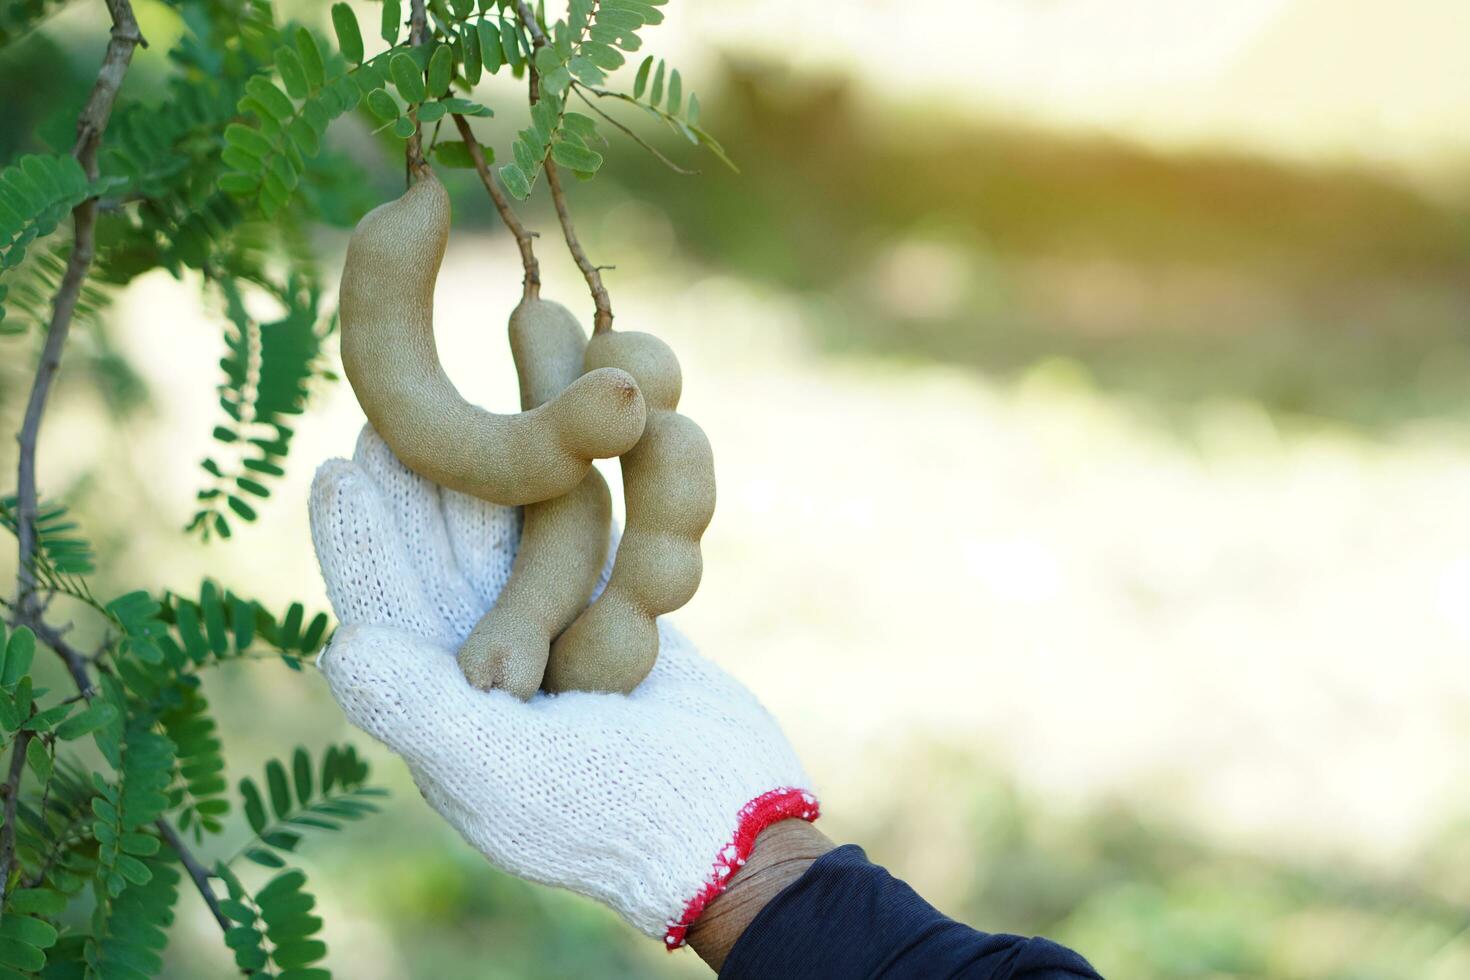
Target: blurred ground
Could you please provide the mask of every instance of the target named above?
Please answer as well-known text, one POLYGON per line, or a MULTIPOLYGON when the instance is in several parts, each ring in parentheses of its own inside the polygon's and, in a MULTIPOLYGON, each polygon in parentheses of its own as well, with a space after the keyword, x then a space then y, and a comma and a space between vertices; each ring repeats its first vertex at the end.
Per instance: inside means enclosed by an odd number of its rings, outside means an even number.
MULTIPOLYGON (((571 189, 584 239, 608 273, 620 325, 666 336, 685 363, 685 405, 715 446, 721 495, 700 595, 677 617, 709 655, 746 681, 782 719, 823 793, 829 835, 862 843, 950 913, 992 931, 1041 932, 1079 947, 1108 977, 1447 978, 1470 976, 1470 674, 1470 342, 1467 201, 1378 163, 1285 162, 1227 149, 1162 150, 1115 136, 967 115, 909 92, 878 106, 835 74, 799 72, 739 55, 711 67, 706 113, 743 168, 678 179, 621 145, 596 184, 571 189)), ((299 428, 291 469, 254 529, 202 550, 181 537, 212 428, 220 326, 191 284, 153 277, 120 296, 108 329, 80 335, 48 424, 41 482, 67 491, 122 582, 187 588, 206 574, 264 600, 321 599, 303 502, 317 460, 350 451, 362 418, 345 384, 326 388, 299 428), (130 389, 112 344, 141 372, 130 389)), ((391 758, 374 750, 378 772, 396 787, 389 814, 305 853, 317 868, 334 969, 351 977, 707 976, 692 954, 666 955, 587 903, 495 874, 436 821, 391 758)), ((475 184, 460 174, 455 237, 438 292, 441 351, 462 391, 491 409, 510 410, 516 387, 502 332, 520 280, 512 249, 475 184)), ((236 775, 299 742, 351 737, 317 677, 254 664, 213 678, 236 775)), ((532 211, 550 295, 591 312, 547 213, 532 211)), ((229 975, 212 923, 197 909, 175 931, 192 955, 178 977, 229 975)), ((0 355, 0 416, 11 425, 29 360, 12 340, 0 355)), ((376 160, 378 148, 347 125, 341 145, 376 160)), ((374 193, 391 195, 397 175, 382 167, 374 193)), ((341 234, 323 233, 323 254, 340 255, 341 234)))

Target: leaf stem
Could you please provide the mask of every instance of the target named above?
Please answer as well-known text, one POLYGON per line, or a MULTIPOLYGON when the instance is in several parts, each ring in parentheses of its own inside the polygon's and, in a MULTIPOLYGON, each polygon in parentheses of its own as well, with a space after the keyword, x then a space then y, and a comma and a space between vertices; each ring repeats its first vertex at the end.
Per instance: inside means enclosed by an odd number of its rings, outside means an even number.
MULTIPOLYGON (((428 172, 428 166, 423 153, 421 127, 415 116, 414 123, 414 130, 407 142, 405 151, 406 179, 411 180, 417 176, 428 172)), ((427 18, 425 0, 410 0, 410 22, 409 45, 415 47, 423 44, 427 34, 427 18)))
POLYGON ((543 165, 549 189, 568 249, 586 280, 594 302, 595 310, 593 333, 600 334, 612 330, 613 314, 608 293, 603 283, 599 269, 589 259, 577 236, 567 205, 556 165, 548 156, 543 165))
POLYGON ((638 145, 654 156, 667 167, 678 174, 688 176, 698 175, 701 171, 685 168, 679 165, 629 127, 603 110, 590 100, 579 83, 574 82, 571 86, 578 96, 589 108, 629 137, 638 145))
POLYGON ((209 882, 210 874, 195 857, 171 825, 162 817, 155 821, 155 827, 163 838, 176 853, 220 928, 226 931, 233 927, 223 913, 218 898, 209 882))

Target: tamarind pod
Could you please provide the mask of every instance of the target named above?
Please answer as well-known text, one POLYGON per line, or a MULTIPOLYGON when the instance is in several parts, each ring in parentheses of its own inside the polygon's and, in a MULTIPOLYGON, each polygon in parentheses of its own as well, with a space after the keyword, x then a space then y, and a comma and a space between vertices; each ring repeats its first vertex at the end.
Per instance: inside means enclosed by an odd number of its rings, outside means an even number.
POLYGON ((696 591, 703 571, 699 540, 713 516, 716 496, 712 450, 701 428, 675 411, 681 391, 681 372, 673 352, 661 340, 643 333, 610 332, 595 335, 588 344, 584 367, 590 370, 614 365, 628 371, 638 382, 650 411, 643 436, 621 459, 626 507, 626 524, 606 590, 552 644, 543 685, 548 690, 631 691, 650 672, 658 654, 657 617, 685 605, 696 591))
POLYGON ((520 542, 508 581, 490 611, 478 622, 458 652, 458 663, 469 682, 482 690, 502 689, 522 700, 529 699, 541 686, 552 640, 585 608, 606 557, 611 516, 610 493, 600 474, 593 468, 571 492, 547 501, 526 505, 520 542))
MULTIPOLYGON (((459 650, 458 661, 468 681, 483 690, 502 689, 525 701, 540 687, 552 639, 564 630, 586 606, 606 558, 611 518, 610 493, 601 475, 593 468, 569 494, 524 506, 523 531, 509 579, 492 609, 484 615, 459 650)), ((510 343, 520 382, 522 408, 530 409, 552 398, 581 375, 586 336, 573 314, 561 305, 542 299, 525 299, 512 313, 509 325, 510 343)))
POLYGON ((487 412, 465 401, 441 367, 433 334, 433 289, 446 247, 450 220, 449 197, 435 177, 426 174, 401 197, 376 208, 361 220, 350 240, 342 278, 340 301, 342 359, 345 372, 371 424, 407 468, 437 483, 499 504, 516 505, 550 499, 570 491, 587 475, 593 459, 618 455, 635 445, 645 423, 646 407, 632 375, 616 369, 589 372, 571 382, 560 394, 532 410, 506 416, 487 412))

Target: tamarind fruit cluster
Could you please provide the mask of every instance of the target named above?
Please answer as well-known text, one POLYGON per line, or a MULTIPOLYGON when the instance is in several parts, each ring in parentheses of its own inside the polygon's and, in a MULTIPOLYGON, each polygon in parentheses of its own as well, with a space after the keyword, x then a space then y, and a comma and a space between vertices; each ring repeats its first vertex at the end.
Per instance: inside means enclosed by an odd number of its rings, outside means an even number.
POLYGON ((642 395, 629 373, 614 369, 586 373, 541 406, 518 414, 496 415, 466 402, 446 375, 439 360, 433 332, 433 290, 449 237, 450 197, 437 179, 426 173, 398 199, 371 210, 357 226, 349 242, 340 289, 341 349, 344 371, 370 423, 407 468, 439 484, 499 504, 518 505, 542 501, 568 492, 586 476, 593 459, 617 456, 631 448, 642 434, 647 414, 642 395))
POLYGON ((345 260, 339 305, 343 367, 368 420, 407 468, 434 482, 492 502, 525 507, 521 540, 507 585, 457 652, 462 671, 477 688, 504 690, 524 701, 538 690, 629 692, 649 673, 658 655, 657 617, 689 602, 703 573, 699 541, 714 514, 715 490, 712 450, 701 429, 676 411, 682 388, 681 370, 672 349, 648 333, 605 331, 588 339, 573 314, 561 305, 529 294, 509 317, 509 340, 520 383, 520 414, 490 414, 464 400, 441 367, 433 334, 433 290, 447 245, 450 217, 449 194, 427 171, 399 198, 370 211, 353 232, 345 260), (627 520, 607 588, 588 606, 607 552, 611 517, 610 492, 591 460, 621 456, 627 520))

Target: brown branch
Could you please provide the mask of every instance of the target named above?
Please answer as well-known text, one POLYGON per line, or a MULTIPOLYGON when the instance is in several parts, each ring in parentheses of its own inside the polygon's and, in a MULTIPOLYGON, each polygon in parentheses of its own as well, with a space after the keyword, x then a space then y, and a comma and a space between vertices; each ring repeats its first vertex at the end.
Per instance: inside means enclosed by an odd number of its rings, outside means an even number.
MULTIPOLYGON (((90 198, 73 208, 74 242, 61 283, 54 299, 52 316, 18 436, 19 454, 17 469, 17 535, 19 547, 17 608, 26 619, 35 607, 35 580, 31 562, 37 546, 35 523, 37 517, 36 452, 40 426, 50 389, 60 366, 61 357, 85 277, 94 257, 96 198, 90 198)), ((113 23, 110 40, 90 96, 79 117, 73 153, 90 181, 98 178, 97 152, 119 90, 137 45, 144 44, 129 0, 107 0, 113 23)))
MULTIPOLYGON (((593 334, 610 332, 613 318, 608 292, 602 282, 599 268, 590 261, 577 236, 560 182, 556 166, 550 158, 549 153, 543 164, 548 186, 568 249, 587 282, 595 307, 593 334)), ((534 49, 539 49, 548 43, 527 1, 517 0, 517 13, 532 37, 534 49)), ((530 102, 534 105, 539 97, 538 75, 533 65, 528 65, 528 86, 530 102)))
POLYGON ((20 793, 20 781, 24 770, 27 747, 34 733, 28 730, 21 730, 13 741, 12 755, 5 784, 0 790, 4 795, 4 823, 0 827, 0 905, 2 905, 7 892, 15 861, 15 828, 17 804, 20 793))
MULTIPOLYGON (((414 123, 414 130, 407 143, 405 154, 406 178, 411 179, 428 171, 427 162, 423 154, 421 128, 416 117, 414 123)), ((415 47, 424 43, 427 33, 427 18, 425 0, 411 0, 409 45, 415 47)))
POLYGON ((587 97, 579 84, 574 83, 572 89, 589 108, 629 137, 638 145, 651 154, 671 170, 681 175, 690 176, 698 175, 701 171, 685 168, 679 165, 629 127, 600 108, 587 97))
POLYGON ((593 334, 601 334, 611 330, 613 318, 609 295, 602 282, 599 268, 590 261, 577 236, 567 206, 556 166, 548 156, 543 165, 548 185, 568 249, 586 280, 594 302, 595 310, 593 334))
POLYGON ((491 198, 502 220, 515 239, 519 250, 524 271, 523 280, 523 298, 533 298, 539 296, 540 283, 539 264, 534 254, 533 243, 534 235, 525 228, 495 181, 488 164, 467 120, 461 114, 453 114, 453 120, 461 135, 483 185, 491 198))

